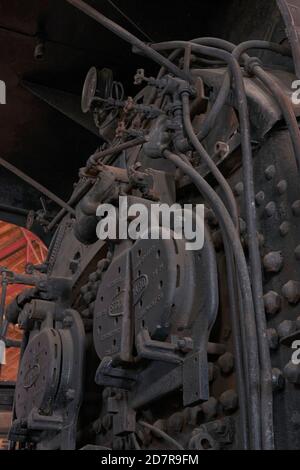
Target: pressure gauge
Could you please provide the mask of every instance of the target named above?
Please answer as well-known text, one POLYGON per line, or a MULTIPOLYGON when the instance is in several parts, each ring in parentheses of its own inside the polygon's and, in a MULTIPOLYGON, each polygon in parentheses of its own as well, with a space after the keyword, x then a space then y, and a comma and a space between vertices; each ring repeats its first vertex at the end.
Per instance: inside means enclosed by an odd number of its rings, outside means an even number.
MULTIPOLYGON (((99 71, 93 66, 89 71, 87 75, 84 83, 82 95, 81 106, 83 113, 90 112, 93 101, 98 98, 103 99, 108 99, 111 95, 113 83, 113 74, 111 70, 106 68, 99 71)), ((101 108, 101 103, 99 99, 99 104, 101 108)))

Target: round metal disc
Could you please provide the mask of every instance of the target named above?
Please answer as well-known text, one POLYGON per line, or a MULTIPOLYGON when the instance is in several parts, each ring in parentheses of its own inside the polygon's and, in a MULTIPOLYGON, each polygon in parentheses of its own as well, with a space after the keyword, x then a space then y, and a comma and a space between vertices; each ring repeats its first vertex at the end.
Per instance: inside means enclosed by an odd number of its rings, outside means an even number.
POLYGON ((92 67, 89 71, 86 77, 83 88, 81 106, 83 112, 86 113, 90 110, 91 105, 92 101, 96 94, 98 77, 98 73, 96 68, 92 67))
POLYGON ((29 342, 23 355, 19 371, 15 394, 16 400, 16 414, 18 419, 26 419, 33 408, 46 413, 51 410, 51 405, 55 397, 59 381, 61 362, 61 340, 58 332, 52 329, 45 329, 36 336, 29 342))
POLYGON ((101 98, 106 99, 110 97, 113 81, 113 75, 111 69, 103 69, 99 71, 93 66, 89 71, 86 77, 83 88, 81 106, 83 112, 86 113, 90 111, 93 99, 97 96, 101 98))

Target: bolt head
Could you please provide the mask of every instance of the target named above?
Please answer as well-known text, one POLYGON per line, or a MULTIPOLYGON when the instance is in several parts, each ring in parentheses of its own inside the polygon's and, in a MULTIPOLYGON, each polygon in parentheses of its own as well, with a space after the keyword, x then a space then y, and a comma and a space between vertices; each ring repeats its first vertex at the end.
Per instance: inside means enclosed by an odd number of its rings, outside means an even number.
POLYGON ((278 184, 276 188, 277 188, 277 191, 279 195, 281 195, 285 194, 288 188, 288 184, 286 180, 281 180, 278 184))
POLYGON ((227 375, 233 372, 234 366, 234 357, 231 352, 226 352, 225 354, 221 356, 218 360, 218 364, 222 372, 223 373, 227 375))
POLYGON ((272 291, 269 291, 264 297, 264 302, 266 314, 270 316, 274 316, 276 314, 281 310, 282 300, 281 296, 276 292, 272 291))
POLYGON ((255 198, 256 204, 258 206, 262 206, 263 202, 264 204, 265 198, 265 193, 262 191, 258 192, 255 198))
POLYGON ((279 230, 282 237, 286 237, 289 233, 290 231, 290 227, 291 227, 289 222, 285 221, 286 222, 283 222, 280 226, 279 230))
POLYGON ((270 181, 271 180, 273 179, 276 173, 276 169, 274 165, 272 165, 268 167, 265 171, 265 175, 266 179, 270 181))
POLYGON ((293 304, 297 304, 300 300, 300 282, 291 280, 286 284, 283 287, 282 292, 284 296, 288 301, 289 303, 293 304))
POLYGON ((172 434, 173 433, 179 433, 182 431, 184 424, 184 418, 182 413, 179 412, 174 414, 167 420, 167 431, 172 434))
POLYGON ((266 272, 273 273, 277 273, 281 271, 284 262, 282 253, 280 252, 271 252, 264 257, 263 262, 264 267, 266 271, 266 272))
POLYGON ((220 402, 225 412, 230 413, 231 413, 235 412, 238 407, 238 396, 235 390, 228 390, 222 394, 220 398, 220 402))
POLYGON ((272 201, 273 202, 268 203, 265 208, 265 212, 266 216, 270 218, 275 215, 276 211, 276 203, 272 201))
POLYGON ((243 194, 244 190, 244 184, 241 182, 240 182, 235 186, 234 191, 236 196, 241 196, 243 194))

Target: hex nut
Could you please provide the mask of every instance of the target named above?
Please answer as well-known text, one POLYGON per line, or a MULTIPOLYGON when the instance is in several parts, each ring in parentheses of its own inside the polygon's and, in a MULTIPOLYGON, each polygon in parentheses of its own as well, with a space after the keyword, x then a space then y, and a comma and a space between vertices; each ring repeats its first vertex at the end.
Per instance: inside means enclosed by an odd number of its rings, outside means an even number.
POLYGON ((271 252, 264 257, 263 262, 264 267, 267 273, 276 273, 280 272, 283 267, 284 261, 283 256, 281 252, 271 252))
POLYGON ((282 300, 281 296, 276 292, 272 291, 269 291, 264 297, 264 302, 266 314, 270 316, 274 316, 276 314, 281 310, 282 300))
POLYGON ((228 352, 227 352, 221 356, 220 357, 218 360, 218 364, 223 374, 227 375, 231 373, 233 373, 232 372, 234 368, 234 357, 232 353, 228 352))
POLYGON ((220 402, 225 412, 229 413, 233 413, 238 407, 238 396, 235 390, 228 390, 222 394, 220 398, 220 402))
POLYGON ((291 304, 297 304, 300 300, 300 282, 291 280, 283 286, 282 292, 284 296, 288 301, 291 304))

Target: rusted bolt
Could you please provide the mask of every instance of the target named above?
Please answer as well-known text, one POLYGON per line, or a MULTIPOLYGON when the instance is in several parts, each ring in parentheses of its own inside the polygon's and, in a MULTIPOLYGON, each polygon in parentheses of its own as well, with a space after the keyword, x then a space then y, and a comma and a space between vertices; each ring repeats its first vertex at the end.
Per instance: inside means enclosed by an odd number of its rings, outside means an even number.
POLYGON ((280 226, 279 230, 282 237, 284 237, 288 235, 290 231, 290 227, 291 227, 289 222, 285 221, 286 222, 283 222, 280 226))
POLYGON ((264 267, 266 271, 266 272, 273 273, 277 273, 282 269, 284 260, 283 261, 283 256, 281 252, 271 252, 264 257, 263 262, 264 267))
POLYGON ((86 304, 87 305, 88 305, 95 300, 96 297, 94 292, 88 292, 88 293, 84 295, 84 300, 86 304))
POLYGON ((218 364, 222 372, 227 375, 231 373, 233 373, 232 372, 234 368, 234 357, 231 352, 227 352, 224 355, 220 356, 219 360, 218 358, 218 364))
POLYGON ((241 182, 240 182, 235 186, 234 191, 235 195, 237 196, 241 196, 243 194, 244 190, 244 184, 241 182))
POLYGON ((92 284, 93 283, 98 281, 101 277, 102 276, 98 273, 96 272, 91 274, 90 273, 89 280, 92 284))
POLYGON ((300 282, 291 280, 291 281, 284 285, 282 291, 284 296, 288 301, 289 303, 293 304, 297 304, 300 300, 300 282))
POLYGON ((281 180, 277 185, 276 190, 277 188, 278 193, 281 195, 285 194, 288 188, 288 184, 286 180, 281 180))
POLYGON ((169 418, 167 421, 167 431, 172 434, 173 433, 179 433, 181 432, 183 428, 184 422, 183 414, 179 412, 178 412, 169 417, 169 418))
POLYGON ((282 300, 281 296, 277 293, 273 291, 269 291, 264 297, 264 301, 265 309, 267 315, 272 316, 276 314, 281 310, 282 300))
POLYGON ((261 192, 258 192, 255 198, 256 204, 257 206, 261 206, 264 203, 265 199, 265 193, 263 191, 259 191, 261 192))
POLYGON ((276 169, 274 165, 272 165, 268 167, 265 171, 265 176, 267 180, 272 180, 274 177, 276 173, 276 169))
POLYGON ((265 212, 266 216, 270 218, 274 216, 276 212, 276 203, 272 201, 268 203, 265 208, 265 212))
POLYGON ((228 390, 222 394, 220 398, 220 402, 225 412, 230 413, 235 412, 238 407, 238 396, 235 390, 228 390))

